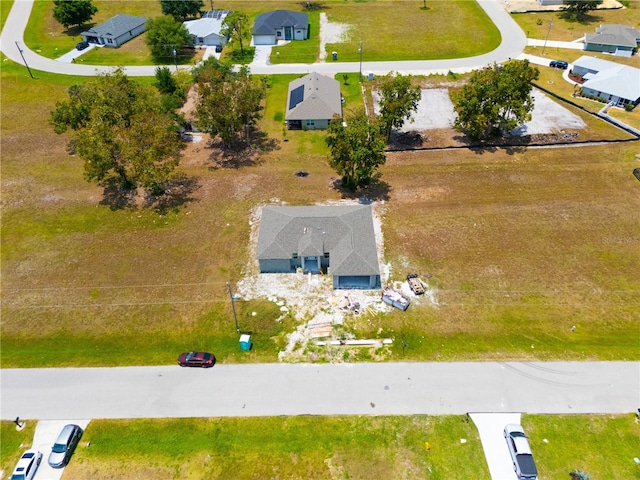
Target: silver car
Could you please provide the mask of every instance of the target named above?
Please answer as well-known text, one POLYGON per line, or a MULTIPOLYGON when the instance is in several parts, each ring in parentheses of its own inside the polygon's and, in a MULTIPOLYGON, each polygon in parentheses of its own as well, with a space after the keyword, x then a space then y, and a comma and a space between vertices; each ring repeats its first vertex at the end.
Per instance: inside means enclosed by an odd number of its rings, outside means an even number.
POLYGON ((77 425, 71 424, 67 424, 61 431, 57 439, 52 448, 52 451, 48 459, 49 465, 54 468, 62 468, 68 463, 83 433, 83 429, 77 425))
POLYGON ((514 470, 519 480, 537 480, 537 469, 533 458, 528 439, 521 425, 515 424, 510 424, 505 426, 504 430, 504 434, 511 456, 514 470))

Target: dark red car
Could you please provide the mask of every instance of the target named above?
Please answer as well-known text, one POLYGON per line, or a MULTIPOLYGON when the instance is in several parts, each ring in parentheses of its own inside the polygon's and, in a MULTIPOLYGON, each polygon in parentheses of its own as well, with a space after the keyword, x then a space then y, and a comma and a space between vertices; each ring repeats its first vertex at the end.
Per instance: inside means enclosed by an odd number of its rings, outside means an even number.
POLYGON ((187 352, 181 354, 178 358, 178 364, 183 367, 201 367, 206 368, 213 367, 216 361, 215 357, 212 353, 202 352, 187 352))

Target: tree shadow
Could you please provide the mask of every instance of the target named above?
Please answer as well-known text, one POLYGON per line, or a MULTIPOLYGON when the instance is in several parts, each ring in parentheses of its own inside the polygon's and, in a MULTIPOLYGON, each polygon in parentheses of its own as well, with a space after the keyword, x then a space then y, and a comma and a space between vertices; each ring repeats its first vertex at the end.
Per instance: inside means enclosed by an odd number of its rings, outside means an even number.
POLYGON ((558 17, 568 22, 573 23, 577 23, 584 26, 589 25, 596 24, 600 24, 605 20, 602 16, 592 12, 588 12, 577 17, 571 14, 573 13, 563 10, 558 14, 558 17))
POLYGON ((355 191, 343 187, 341 178, 339 177, 332 180, 332 188, 340 192, 342 199, 357 199, 359 203, 366 205, 382 200, 386 201, 390 199, 390 194, 391 188, 389 184, 381 180, 382 174, 377 172, 372 178, 368 186, 359 188, 355 191))
POLYGON ((81 25, 77 26, 79 25, 72 26, 63 31, 68 36, 77 37, 75 36, 80 36, 82 32, 90 30, 92 28, 98 24, 94 22, 92 22, 81 25))
POLYGON ((308 11, 314 11, 325 10, 329 8, 324 3, 315 1, 307 0, 309 1, 302 1, 298 3, 302 8, 303 10, 308 11))
POLYGON ((152 208, 160 214, 165 214, 173 211, 177 211, 181 206, 187 203, 197 201, 197 200, 192 194, 201 187, 198 182, 197 178, 189 177, 184 174, 178 174, 171 179, 168 183, 163 194, 159 195, 154 195, 150 193, 146 194, 144 202, 145 208, 152 208))
POLYGON ((101 205, 107 205, 112 210, 136 209, 137 190, 128 186, 123 185, 119 178, 111 177, 98 184, 104 188, 103 193, 103 199, 98 203, 101 205))
POLYGON ((250 145, 243 141, 238 141, 231 145, 223 146, 221 141, 215 139, 208 142, 205 148, 210 150, 209 160, 211 163, 209 170, 215 170, 223 168, 230 169, 238 169, 242 167, 250 167, 258 165, 263 162, 259 158, 259 149, 250 145))
POLYGON ((253 132, 252 137, 252 145, 263 153, 268 153, 280 149, 280 145, 278 140, 274 138, 269 137, 267 133, 259 130, 253 132))
POLYGON ((104 187, 103 194, 103 198, 99 203, 102 205, 107 205, 112 211, 125 209, 136 210, 141 205, 145 208, 151 208, 162 214, 177 210, 181 206, 186 203, 196 201, 192 195, 200 186, 196 178, 188 177, 183 174, 179 174, 166 183, 164 193, 158 195, 154 195, 148 192, 140 194, 138 188, 126 186, 116 177, 110 177, 99 184, 104 187))

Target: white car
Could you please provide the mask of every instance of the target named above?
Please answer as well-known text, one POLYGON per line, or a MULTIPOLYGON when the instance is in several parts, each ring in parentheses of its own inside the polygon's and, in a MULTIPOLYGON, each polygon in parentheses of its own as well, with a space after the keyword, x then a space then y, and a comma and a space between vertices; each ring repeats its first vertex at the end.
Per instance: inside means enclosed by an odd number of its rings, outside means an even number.
POLYGON ((31 480, 33 479, 42 459, 42 453, 37 450, 30 449, 24 452, 17 464, 11 477, 10 480, 31 480))
POLYGON ((538 475, 536 466, 533 458, 528 439, 521 425, 515 424, 510 424, 505 426, 504 430, 504 434, 511 456, 514 470, 519 480, 537 480, 538 475))

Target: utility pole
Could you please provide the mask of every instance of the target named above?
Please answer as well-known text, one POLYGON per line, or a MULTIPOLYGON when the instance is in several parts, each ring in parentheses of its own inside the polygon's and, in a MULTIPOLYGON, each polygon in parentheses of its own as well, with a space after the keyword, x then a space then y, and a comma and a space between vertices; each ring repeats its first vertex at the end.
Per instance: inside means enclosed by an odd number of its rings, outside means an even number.
POLYGON ((363 80, 362 75, 362 57, 363 53, 362 48, 362 41, 360 41, 358 51, 360 55, 360 61, 359 72, 360 82, 362 83, 363 80))
POLYGON ((241 333, 240 332, 235 308, 234 299, 231 289, 231 284, 227 281, 227 286, 228 292, 230 296, 231 303, 234 317, 236 330, 237 333, 241 333))
POLYGON ((19 45, 17 41, 15 43, 18 50, 30 75, 30 76, 33 80, 34 78, 30 69, 23 54, 23 50, 19 47, 19 45))
POLYGON ((544 55, 544 53, 547 43, 549 37, 550 31, 553 25, 553 24, 552 20, 549 25, 548 31, 545 40, 542 51, 542 55, 544 55))

